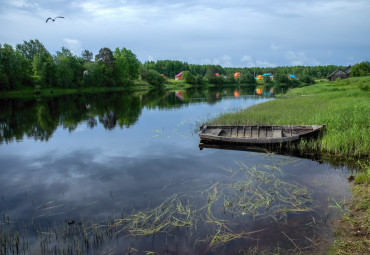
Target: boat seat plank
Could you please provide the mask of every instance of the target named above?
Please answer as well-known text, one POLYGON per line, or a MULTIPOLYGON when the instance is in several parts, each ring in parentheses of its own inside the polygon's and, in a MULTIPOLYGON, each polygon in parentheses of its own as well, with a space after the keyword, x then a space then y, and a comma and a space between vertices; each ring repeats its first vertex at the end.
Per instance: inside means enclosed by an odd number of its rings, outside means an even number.
POLYGON ((215 129, 206 130, 208 131, 206 132, 210 135, 212 135, 219 136, 223 129, 219 128, 215 129))
POLYGON ((275 138, 281 138, 282 136, 282 129, 278 129, 280 130, 273 130, 272 137, 275 138))

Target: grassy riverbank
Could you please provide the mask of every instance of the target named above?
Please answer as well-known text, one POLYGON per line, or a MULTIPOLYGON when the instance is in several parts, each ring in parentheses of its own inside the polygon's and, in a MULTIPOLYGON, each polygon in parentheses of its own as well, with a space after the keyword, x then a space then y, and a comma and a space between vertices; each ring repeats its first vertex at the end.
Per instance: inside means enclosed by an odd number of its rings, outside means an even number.
POLYGON ((318 142, 306 144, 307 149, 311 149, 318 150, 322 153, 328 153, 340 157, 369 158, 370 154, 370 138, 369 134, 370 126, 370 91, 364 91, 359 88, 359 84, 370 83, 370 77, 358 79, 351 79, 330 83, 322 83, 292 90, 285 95, 276 100, 257 105, 237 113, 223 115, 216 119, 212 120, 212 124, 263 124, 286 125, 297 125, 326 124, 327 131, 324 137, 318 142))
POLYGON ((370 172, 369 168, 370 140, 370 77, 361 77, 332 82, 324 82, 309 86, 290 90, 286 95, 280 96, 275 100, 254 106, 238 113, 221 115, 210 124, 269 124, 280 125, 327 124, 327 130, 324 136, 317 141, 303 142, 295 148, 304 153, 311 151, 340 160, 353 160, 361 170, 356 176, 353 187, 353 193, 354 199, 349 206, 349 213, 345 214, 337 232, 337 240, 331 251, 334 254, 364 254, 369 252, 370 218, 370 172))

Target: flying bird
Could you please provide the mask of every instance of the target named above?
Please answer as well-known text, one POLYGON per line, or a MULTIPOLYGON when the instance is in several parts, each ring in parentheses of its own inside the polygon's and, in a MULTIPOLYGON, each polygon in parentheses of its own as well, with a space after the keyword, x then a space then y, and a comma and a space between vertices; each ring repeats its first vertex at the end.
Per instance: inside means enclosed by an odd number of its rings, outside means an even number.
POLYGON ((58 16, 54 18, 50 18, 50 17, 46 19, 46 23, 50 20, 52 20, 54 23, 56 19, 59 18, 65 18, 61 16, 58 16))

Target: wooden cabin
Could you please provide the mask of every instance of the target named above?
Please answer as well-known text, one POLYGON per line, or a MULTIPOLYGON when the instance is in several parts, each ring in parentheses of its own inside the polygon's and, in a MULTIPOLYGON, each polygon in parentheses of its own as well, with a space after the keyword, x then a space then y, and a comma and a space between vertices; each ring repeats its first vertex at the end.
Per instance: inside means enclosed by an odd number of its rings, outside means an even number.
POLYGON ((350 76, 350 74, 351 66, 349 66, 343 70, 342 69, 338 69, 333 72, 328 78, 329 81, 334 81, 338 78, 343 79, 349 78, 350 76))

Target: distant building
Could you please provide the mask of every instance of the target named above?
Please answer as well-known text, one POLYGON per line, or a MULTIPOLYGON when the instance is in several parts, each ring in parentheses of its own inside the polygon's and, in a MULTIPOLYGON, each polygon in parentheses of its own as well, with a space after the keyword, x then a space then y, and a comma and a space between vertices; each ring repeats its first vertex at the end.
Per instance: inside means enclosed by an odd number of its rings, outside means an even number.
POLYGON ((236 79, 240 77, 240 72, 235 72, 234 75, 234 79, 236 79))
POLYGON ((182 80, 183 71, 179 73, 180 74, 175 75, 175 80, 182 80))
POLYGON ((296 80, 297 79, 294 74, 289 74, 288 77, 290 80, 296 80))
POLYGON ((263 80, 263 75, 257 75, 256 80, 263 80))
POLYGON ((328 78, 329 81, 334 81, 338 78, 343 79, 349 78, 350 76, 351 65, 348 66, 348 67, 343 70, 342 69, 338 69, 333 72, 328 78))

